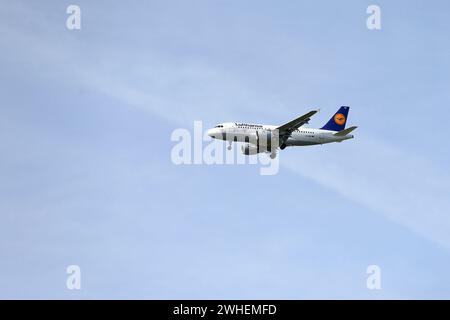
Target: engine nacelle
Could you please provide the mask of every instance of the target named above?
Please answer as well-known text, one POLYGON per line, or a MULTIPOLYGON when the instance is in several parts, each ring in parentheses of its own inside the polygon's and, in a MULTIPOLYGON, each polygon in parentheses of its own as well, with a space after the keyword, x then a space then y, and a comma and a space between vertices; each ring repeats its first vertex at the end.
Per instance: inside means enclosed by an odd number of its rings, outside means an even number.
POLYGON ((269 153, 273 147, 275 149, 279 147, 279 140, 278 131, 260 131, 256 133, 257 137, 257 144, 260 148, 261 149, 265 149, 269 151, 269 153))
POLYGON ((262 150, 259 150, 259 147, 246 144, 248 145, 243 145, 241 146, 241 150, 244 155, 254 155, 262 152, 262 150))

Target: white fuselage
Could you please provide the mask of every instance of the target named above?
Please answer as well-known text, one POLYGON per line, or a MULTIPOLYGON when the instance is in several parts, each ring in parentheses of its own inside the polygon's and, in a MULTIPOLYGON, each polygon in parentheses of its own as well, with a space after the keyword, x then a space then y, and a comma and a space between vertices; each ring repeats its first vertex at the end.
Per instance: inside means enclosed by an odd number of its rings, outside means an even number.
MULTIPOLYGON (((244 141, 248 137, 252 138, 256 136, 256 134, 262 135, 274 132, 278 127, 274 125, 263 125, 240 123, 223 123, 207 131, 208 135, 214 138, 229 141, 244 141)), ((353 135, 349 134, 341 136, 335 136, 336 131, 325 130, 312 128, 301 127, 293 132, 285 142, 285 146, 302 146, 315 145, 341 141, 353 138, 353 135)))

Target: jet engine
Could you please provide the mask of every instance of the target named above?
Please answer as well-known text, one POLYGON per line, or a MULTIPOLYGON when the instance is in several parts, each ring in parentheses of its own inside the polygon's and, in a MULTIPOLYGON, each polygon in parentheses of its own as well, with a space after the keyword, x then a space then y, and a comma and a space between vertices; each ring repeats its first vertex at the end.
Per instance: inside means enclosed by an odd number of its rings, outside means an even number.
POLYGON ((241 146, 241 150, 244 155, 254 155, 262 152, 262 149, 260 152, 259 147, 253 145, 247 144, 241 146))
POLYGON ((278 132, 272 131, 257 131, 256 134, 257 141, 257 145, 262 149, 267 149, 269 152, 274 146, 275 150, 278 146, 279 140, 278 132))

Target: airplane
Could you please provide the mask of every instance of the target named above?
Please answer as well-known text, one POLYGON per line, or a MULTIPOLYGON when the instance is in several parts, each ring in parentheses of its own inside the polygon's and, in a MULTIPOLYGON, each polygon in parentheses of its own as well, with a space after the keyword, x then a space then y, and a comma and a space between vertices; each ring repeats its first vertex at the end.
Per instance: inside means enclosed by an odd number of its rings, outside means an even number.
POLYGON ((342 106, 338 110, 321 129, 302 127, 320 110, 313 110, 299 117, 280 126, 231 122, 221 123, 212 128, 206 132, 211 138, 229 141, 228 150, 231 150, 232 142, 244 142, 240 149, 244 155, 254 155, 260 153, 269 153, 272 160, 276 157, 278 149, 284 150, 288 146, 303 146, 316 145, 342 141, 354 138, 351 132, 357 128, 357 126, 352 126, 345 129, 350 106, 342 106))

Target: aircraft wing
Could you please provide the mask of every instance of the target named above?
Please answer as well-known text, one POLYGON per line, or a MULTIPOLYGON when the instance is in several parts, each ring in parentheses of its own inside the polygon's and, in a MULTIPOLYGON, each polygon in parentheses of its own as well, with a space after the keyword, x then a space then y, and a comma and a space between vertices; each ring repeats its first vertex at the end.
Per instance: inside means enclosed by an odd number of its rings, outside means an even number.
POLYGON ((290 135, 290 133, 291 133, 308 122, 312 116, 318 112, 318 110, 313 110, 309 112, 287 123, 282 125, 277 128, 279 131, 280 136, 286 135, 286 134, 290 135))

